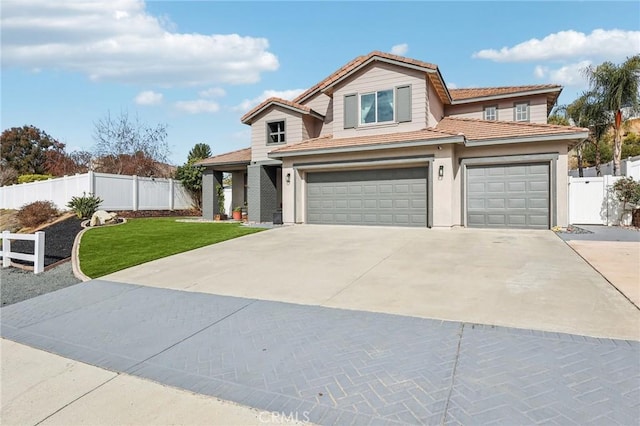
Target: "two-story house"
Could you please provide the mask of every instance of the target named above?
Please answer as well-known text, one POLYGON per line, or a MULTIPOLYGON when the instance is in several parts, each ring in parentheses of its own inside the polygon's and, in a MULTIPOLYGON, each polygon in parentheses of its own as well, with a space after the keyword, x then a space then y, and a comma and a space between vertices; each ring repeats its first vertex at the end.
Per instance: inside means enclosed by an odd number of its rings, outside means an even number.
POLYGON ((284 223, 375 225, 432 227, 468 226, 481 227, 547 228, 567 225, 567 151, 588 136, 587 129, 546 124, 547 116, 563 88, 556 85, 547 85, 462 89, 448 89, 437 65, 381 52, 373 52, 353 60, 291 101, 275 98, 268 99, 245 114, 240 121, 251 126, 251 147, 202 160, 206 168, 203 184, 203 217, 212 219, 216 204, 214 186, 222 182, 222 172, 233 173, 233 206, 247 204, 249 221, 272 222, 274 212, 281 210, 284 223))

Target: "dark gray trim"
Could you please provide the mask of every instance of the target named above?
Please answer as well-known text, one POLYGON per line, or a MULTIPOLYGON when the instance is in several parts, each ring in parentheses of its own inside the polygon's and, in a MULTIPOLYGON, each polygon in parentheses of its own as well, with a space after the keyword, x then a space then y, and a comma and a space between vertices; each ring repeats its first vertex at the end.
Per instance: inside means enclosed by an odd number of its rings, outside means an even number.
POLYGON ((243 161, 239 162, 222 162, 214 163, 202 164, 204 163, 198 164, 207 168, 213 168, 215 171, 215 167, 218 166, 226 167, 231 166, 246 166, 250 164, 252 162, 248 161, 243 161))
POLYGON ((531 118, 531 114, 530 101, 521 101, 517 102, 513 102, 513 121, 517 123, 521 123, 530 122, 531 118), (516 117, 516 109, 517 105, 525 105, 526 103, 527 109, 527 120, 517 120, 516 117))
POLYGON ((408 83, 408 85, 395 86, 395 121, 399 123, 408 122, 412 122, 412 85, 408 83), (401 89, 408 89, 407 94, 403 90, 401 93, 401 89), (406 107, 407 111, 400 110, 402 107, 406 107), (402 97, 406 95, 406 99, 402 97))
POLYGON ((557 225, 557 162, 559 158, 559 153, 543 153, 539 154, 527 154, 500 156, 493 157, 465 158, 460 158, 459 162, 462 169, 461 180, 462 189, 461 194, 461 210, 463 226, 467 227, 466 195, 467 193, 467 166, 502 165, 507 165, 529 163, 545 163, 549 164, 550 175, 549 179, 550 215, 550 228, 557 225))
POLYGON ((265 135, 266 145, 271 146, 282 145, 286 145, 288 139, 287 122, 286 116, 285 118, 265 121, 265 135), (283 122, 284 142, 270 142, 270 135, 271 133, 269 128, 269 124, 276 123, 280 123, 278 122, 283 122))
POLYGON ((359 115, 358 111, 359 103, 359 97, 357 93, 350 93, 344 95, 343 100, 343 129, 354 129, 358 127, 358 119, 359 115))

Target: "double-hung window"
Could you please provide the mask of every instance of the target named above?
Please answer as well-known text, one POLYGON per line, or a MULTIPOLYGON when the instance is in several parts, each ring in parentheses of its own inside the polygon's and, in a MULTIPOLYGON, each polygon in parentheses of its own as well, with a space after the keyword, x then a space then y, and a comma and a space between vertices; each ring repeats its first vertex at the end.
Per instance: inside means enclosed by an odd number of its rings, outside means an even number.
POLYGON ((394 121, 394 90, 392 89, 374 92, 359 95, 360 96, 360 124, 366 124, 390 122, 394 121))
POLYGON ((516 103, 514 106, 514 121, 518 122, 518 121, 522 122, 523 121, 528 121, 530 120, 529 113, 529 104, 527 103, 516 103))
POLYGON ((275 121, 267 123, 267 143, 269 144, 282 143, 286 143, 285 132, 285 121, 283 120, 281 121, 275 121))
POLYGON ((489 120, 493 121, 497 120, 497 107, 495 106, 488 106, 484 108, 483 120, 489 120))

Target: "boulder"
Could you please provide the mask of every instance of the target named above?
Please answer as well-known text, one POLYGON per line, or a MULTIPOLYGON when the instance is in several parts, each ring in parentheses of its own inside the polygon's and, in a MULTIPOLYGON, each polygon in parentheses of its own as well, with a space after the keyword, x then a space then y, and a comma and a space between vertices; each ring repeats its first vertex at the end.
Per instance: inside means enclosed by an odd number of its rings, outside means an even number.
POLYGON ((97 210, 92 216, 90 222, 90 226, 98 226, 111 223, 115 223, 117 219, 117 213, 110 213, 106 211, 102 210, 97 210))

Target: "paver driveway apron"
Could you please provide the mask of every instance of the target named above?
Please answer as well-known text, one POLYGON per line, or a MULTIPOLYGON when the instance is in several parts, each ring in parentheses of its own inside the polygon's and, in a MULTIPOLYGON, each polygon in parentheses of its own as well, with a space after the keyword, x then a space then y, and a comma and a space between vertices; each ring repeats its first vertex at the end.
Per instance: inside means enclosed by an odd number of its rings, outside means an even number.
POLYGON ((456 229, 452 230, 343 226, 304 225, 278 229, 252 235, 151 262, 104 277, 111 281, 215 294, 452 320, 605 337, 640 340, 640 312, 578 255, 550 231, 456 229))
POLYGON ((640 390, 640 343, 635 342, 440 321, 412 317, 256 300, 97 281, 92 281, 2 308, 2 337, 90 364, 268 411, 298 414, 301 419, 323 424, 365 424, 385 422, 389 424, 483 424, 490 420, 510 424, 554 423, 567 424, 633 424, 637 419, 640 390))

